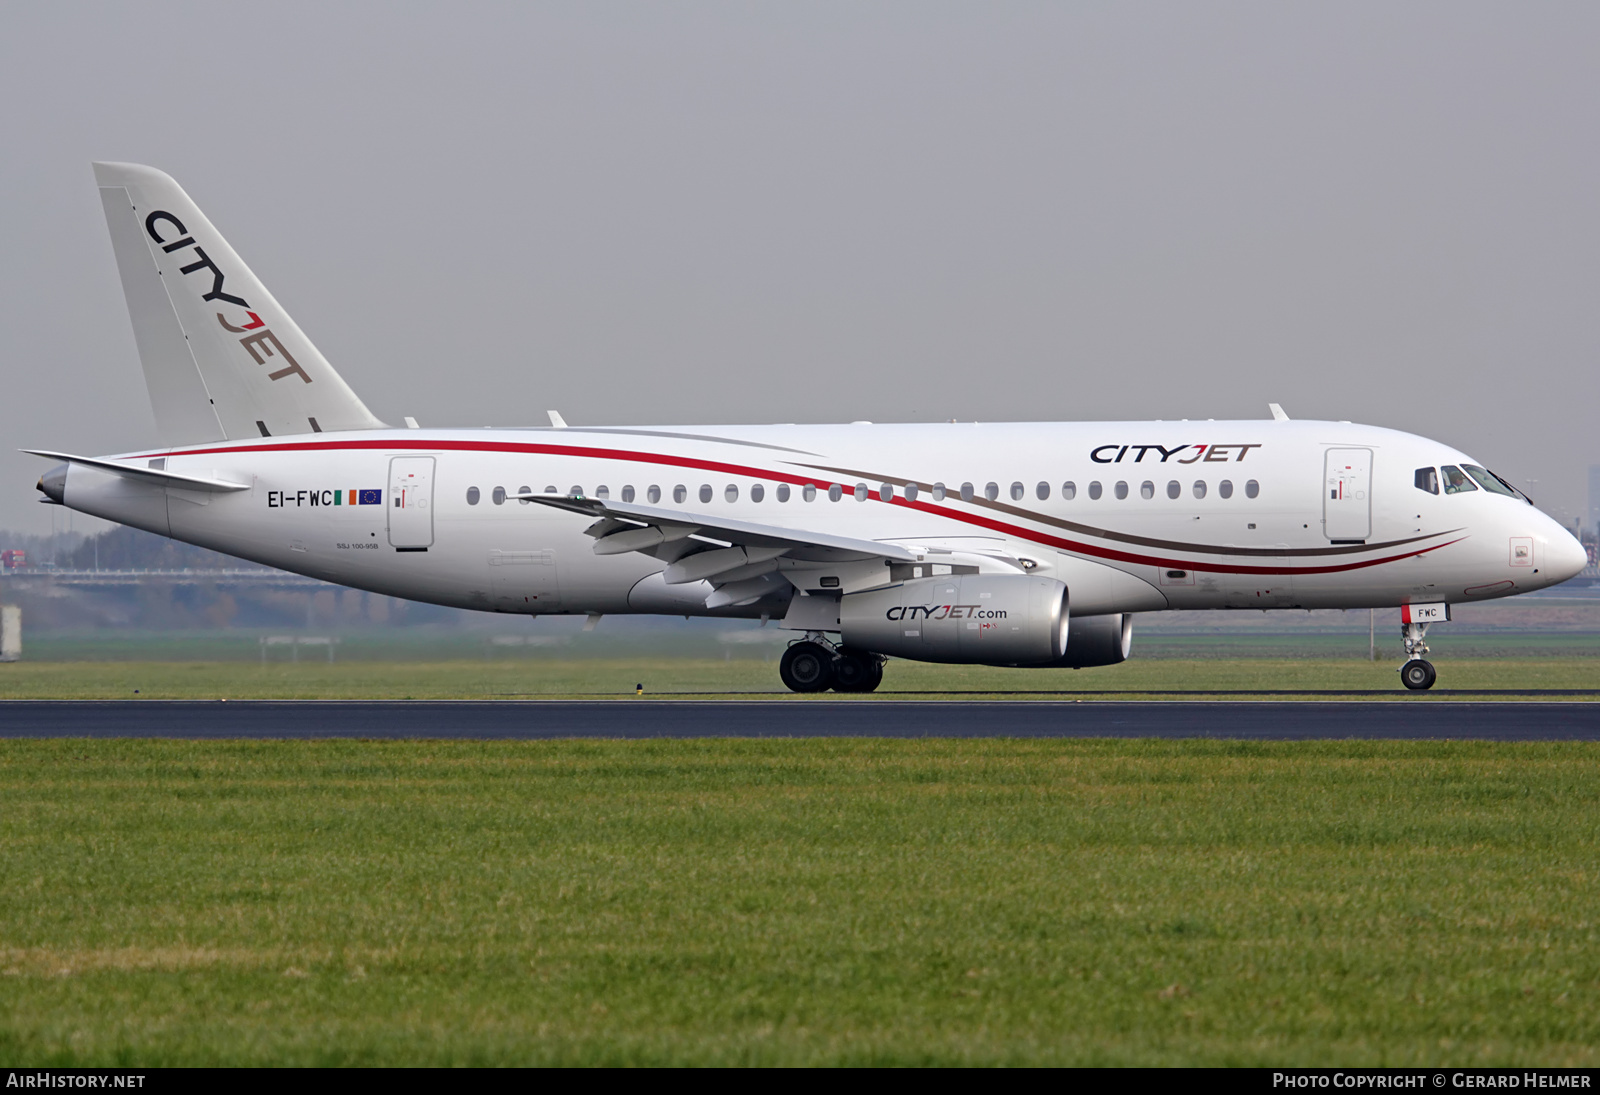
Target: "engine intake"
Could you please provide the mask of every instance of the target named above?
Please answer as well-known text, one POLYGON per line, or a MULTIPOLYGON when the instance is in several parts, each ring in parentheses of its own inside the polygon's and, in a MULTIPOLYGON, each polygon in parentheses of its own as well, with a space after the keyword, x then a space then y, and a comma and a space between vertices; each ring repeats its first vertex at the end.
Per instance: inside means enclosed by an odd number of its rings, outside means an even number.
POLYGON ((1014 665, 1035 665, 1057 662, 1068 653, 1068 588, 1056 579, 1023 575, 954 575, 912 580, 885 588, 844 595, 840 607, 840 627, 844 645, 887 655, 930 662, 1014 665))

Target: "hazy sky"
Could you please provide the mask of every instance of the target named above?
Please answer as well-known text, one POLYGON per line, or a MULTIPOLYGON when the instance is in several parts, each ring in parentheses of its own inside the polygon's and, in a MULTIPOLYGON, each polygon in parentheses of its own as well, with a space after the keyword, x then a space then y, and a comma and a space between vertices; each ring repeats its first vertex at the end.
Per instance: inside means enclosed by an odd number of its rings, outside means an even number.
POLYGON ((1266 417, 1270 399, 1296 417, 1350 419, 1414 430, 1461 447, 1522 484, 1557 517, 1582 511, 1589 463, 1600 463, 1600 4, 837 3, 645 4, 46 4, 9 2, 0 6, 0 529, 50 529, 32 487, 45 462, 13 452, 24 445, 98 454, 154 444, 154 428, 89 161, 138 160, 173 173, 379 417, 436 425, 543 424, 549 406, 575 424, 965 419, 1266 417))

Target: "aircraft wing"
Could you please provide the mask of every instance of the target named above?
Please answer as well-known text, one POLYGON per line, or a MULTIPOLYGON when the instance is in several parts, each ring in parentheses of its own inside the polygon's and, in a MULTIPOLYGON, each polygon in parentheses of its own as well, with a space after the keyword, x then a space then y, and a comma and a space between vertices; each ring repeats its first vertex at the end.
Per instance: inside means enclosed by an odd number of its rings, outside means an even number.
POLYGON ((750 603, 783 585, 776 575, 780 559, 823 564, 874 560, 916 562, 917 554, 899 545, 724 518, 701 513, 599 499, 528 493, 515 495, 518 499, 597 518, 585 532, 596 540, 593 551, 600 556, 637 551, 667 562, 663 578, 669 585, 708 580, 716 589, 706 601, 708 607, 750 603))

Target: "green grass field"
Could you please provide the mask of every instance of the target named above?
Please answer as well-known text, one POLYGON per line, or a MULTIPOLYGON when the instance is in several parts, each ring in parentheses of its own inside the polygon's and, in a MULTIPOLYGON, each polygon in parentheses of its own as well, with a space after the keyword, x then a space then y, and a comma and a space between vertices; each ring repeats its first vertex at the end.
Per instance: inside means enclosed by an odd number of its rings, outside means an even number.
POLYGON ((1600 746, 1573 744, 806 740, 547 743, 0 741, 0 1060, 9 1065, 663 1063, 728 1064, 1600 1064, 1600 746))
MULTIPOLYGON (((230 661, 21 662, 0 666, 0 698, 145 698, 493 698, 633 695, 637 683, 651 696, 753 694, 806 702, 782 688, 775 663, 749 659, 635 657, 601 658, 521 657, 514 659, 435 662, 317 661, 257 663, 230 661)), ((1079 697, 1244 689, 1382 689, 1401 699, 1445 700, 1452 689, 1600 689, 1600 658, 1440 659, 1440 681, 1434 693, 1409 694, 1399 685, 1396 662, 1370 662, 1363 659, 1174 659, 1128 662, 1119 666, 1086 670, 1029 670, 891 662, 877 698, 979 698, 1001 694, 1047 698, 1065 691, 1079 697)))

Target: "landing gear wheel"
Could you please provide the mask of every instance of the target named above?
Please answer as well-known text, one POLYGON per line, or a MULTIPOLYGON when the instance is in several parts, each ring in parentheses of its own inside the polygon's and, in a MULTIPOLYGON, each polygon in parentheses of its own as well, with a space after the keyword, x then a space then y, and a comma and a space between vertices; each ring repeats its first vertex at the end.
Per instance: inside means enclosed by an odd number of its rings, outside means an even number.
POLYGON ((874 691, 881 683, 883 678, 883 662, 871 654, 858 654, 846 652, 839 655, 833 663, 835 679, 833 688, 840 693, 866 693, 874 691))
POLYGON ((1430 662, 1422 659, 1413 659, 1404 664, 1400 671, 1402 682, 1408 690, 1427 690, 1433 686, 1437 678, 1437 672, 1430 662))
POLYGON ((779 672, 783 683, 792 691, 806 693, 827 691, 834 683, 833 654, 820 644, 803 641, 789 646, 780 660, 779 672))

